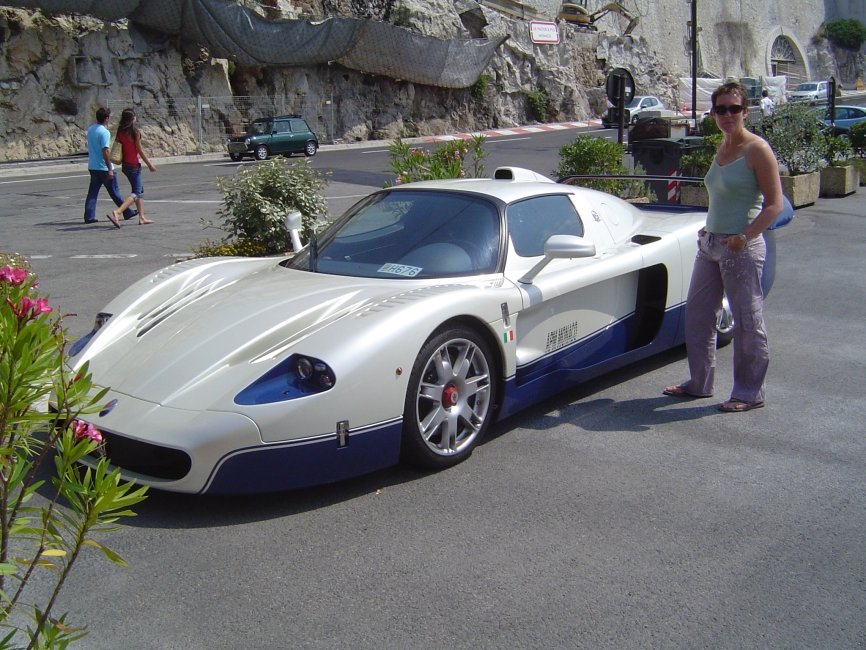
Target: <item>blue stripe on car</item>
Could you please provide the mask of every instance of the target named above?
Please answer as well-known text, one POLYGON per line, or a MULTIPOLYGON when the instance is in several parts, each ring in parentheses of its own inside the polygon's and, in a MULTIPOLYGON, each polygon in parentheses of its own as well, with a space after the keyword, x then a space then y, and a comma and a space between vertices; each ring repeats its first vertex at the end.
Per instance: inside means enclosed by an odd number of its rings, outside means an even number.
POLYGON ((235 451, 222 459, 202 493, 215 494, 239 494, 286 490, 334 482, 360 475, 397 464, 399 460, 402 419, 358 431, 350 431, 347 446, 338 447, 335 434, 283 444, 267 445, 235 451))

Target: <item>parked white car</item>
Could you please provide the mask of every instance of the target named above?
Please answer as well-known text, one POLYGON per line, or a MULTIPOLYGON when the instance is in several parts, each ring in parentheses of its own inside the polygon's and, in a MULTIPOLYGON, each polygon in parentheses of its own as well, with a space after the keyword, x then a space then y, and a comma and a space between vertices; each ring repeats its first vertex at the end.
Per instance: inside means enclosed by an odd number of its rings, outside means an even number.
MULTIPOLYGON (((706 220, 706 211, 692 206, 631 204, 611 195, 547 179, 527 169, 497 168, 493 179, 430 180, 379 190, 357 204, 292 258, 196 258, 153 273, 118 295, 98 314, 94 330, 69 349, 73 368, 91 371, 96 386, 106 388, 101 410, 82 417, 102 431, 105 441, 100 451, 128 479, 165 490, 194 493, 250 493, 289 489, 337 481, 405 461, 426 467, 445 468, 467 458, 491 424, 573 385, 682 344, 686 294, 696 251, 696 233, 706 220)), ((718 332, 722 339, 731 326, 729 311, 718 332)))
MULTIPOLYGON (((658 112, 662 116, 672 116, 676 114, 672 111, 669 111, 657 97, 653 96, 636 96, 625 106, 625 125, 634 124, 648 112, 658 112)), ((615 128, 619 123, 619 119, 618 112, 616 107, 611 107, 606 114, 602 118, 602 123, 605 128, 615 128)))
POLYGON ((791 94, 790 101, 806 101, 812 104, 824 103, 827 101, 828 85, 828 81, 815 81, 811 82, 805 82, 798 85, 791 94))

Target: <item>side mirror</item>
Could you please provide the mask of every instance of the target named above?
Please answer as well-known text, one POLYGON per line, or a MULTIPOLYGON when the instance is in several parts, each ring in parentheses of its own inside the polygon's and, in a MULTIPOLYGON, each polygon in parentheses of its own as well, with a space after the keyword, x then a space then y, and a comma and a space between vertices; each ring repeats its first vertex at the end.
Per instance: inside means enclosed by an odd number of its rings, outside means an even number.
POLYGON ((544 258, 518 280, 522 284, 531 284, 534 278, 545 267, 554 259, 590 258, 596 256, 596 248, 593 243, 581 237, 570 235, 551 235, 544 244, 544 258))

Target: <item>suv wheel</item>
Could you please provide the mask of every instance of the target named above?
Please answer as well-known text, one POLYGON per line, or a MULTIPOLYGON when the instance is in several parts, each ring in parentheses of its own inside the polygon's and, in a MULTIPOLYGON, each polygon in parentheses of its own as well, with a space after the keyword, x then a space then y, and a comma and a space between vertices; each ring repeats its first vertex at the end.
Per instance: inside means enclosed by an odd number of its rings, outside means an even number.
POLYGON ((317 151, 318 147, 316 142, 312 141, 305 142, 304 152, 307 157, 310 157, 315 155, 317 151))
POLYGON ((238 162, 242 160, 242 155, 238 154, 231 153, 230 152, 229 157, 231 161, 238 162))
POLYGON ((254 152, 257 160, 263 161, 268 159, 269 155, 269 151, 267 146, 263 145, 257 145, 254 152))

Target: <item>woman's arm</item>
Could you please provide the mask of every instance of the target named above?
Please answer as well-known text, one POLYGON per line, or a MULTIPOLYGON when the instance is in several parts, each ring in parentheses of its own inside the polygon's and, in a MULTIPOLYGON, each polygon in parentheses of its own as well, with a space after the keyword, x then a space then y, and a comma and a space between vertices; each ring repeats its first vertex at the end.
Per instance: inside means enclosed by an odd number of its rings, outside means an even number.
POLYGON ((141 142, 142 139, 140 131, 136 131, 135 136, 135 140, 136 148, 140 158, 145 164, 148 167, 149 171, 154 172, 156 169, 147 156, 143 149, 141 142))
POLYGON ((746 153, 746 162, 755 174, 758 186, 764 198, 763 207, 753 221, 743 228, 739 237, 728 237, 728 247, 736 251, 742 250, 750 240, 757 238, 772 224, 784 208, 784 203, 779 172, 778 163, 770 146, 762 139, 756 137, 755 141, 750 145, 746 153))

